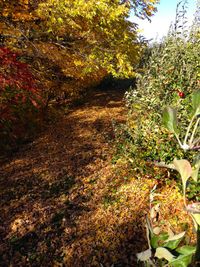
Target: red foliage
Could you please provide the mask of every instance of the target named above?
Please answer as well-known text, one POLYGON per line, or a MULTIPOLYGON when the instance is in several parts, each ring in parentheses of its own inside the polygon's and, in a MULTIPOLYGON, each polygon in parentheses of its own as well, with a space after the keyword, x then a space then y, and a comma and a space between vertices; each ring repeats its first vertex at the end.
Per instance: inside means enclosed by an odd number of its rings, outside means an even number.
POLYGON ((21 62, 18 59, 18 55, 10 50, 9 48, 5 47, 0 47, 0 123, 7 121, 14 121, 16 118, 16 116, 19 116, 25 106, 29 106, 30 108, 34 107, 39 109, 39 104, 41 100, 35 79, 26 63, 21 62))

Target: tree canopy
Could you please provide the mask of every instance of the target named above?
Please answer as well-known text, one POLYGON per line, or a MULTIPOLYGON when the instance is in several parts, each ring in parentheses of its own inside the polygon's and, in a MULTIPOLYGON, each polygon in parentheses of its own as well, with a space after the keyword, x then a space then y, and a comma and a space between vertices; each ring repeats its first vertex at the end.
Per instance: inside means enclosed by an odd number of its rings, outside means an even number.
POLYGON ((30 65, 35 76, 41 85, 43 97, 48 105, 48 100, 64 94, 67 97, 76 97, 79 93, 79 91, 96 85, 108 74, 118 77, 134 77, 137 66, 143 49, 143 45, 139 37, 137 24, 129 20, 130 15, 134 14, 144 19, 149 19, 156 10, 155 6, 159 0, 86 0, 48 0, 44 1, 40 0, 22 0, 18 1, 14 0, 3 0, 0 4, 0 45, 4 46, 22 55, 22 60, 30 65))
POLYGON ((137 25, 128 20, 131 11, 134 11, 136 15, 142 18, 148 18, 155 12, 155 4, 159 1, 155 0, 120 1, 118 0, 87 0, 89 1, 81 0, 58 0, 36 1, 22 0, 18 2, 14 1, 3 1, 1 4, 2 16, 2 20, 8 24, 13 26, 13 21, 19 26, 19 22, 23 22, 23 26, 21 30, 27 39, 37 43, 43 41, 50 42, 53 50, 55 45, 65 51, 61 54, 70 55, 70 60, 69 57, 62 60, 70 61, 72 69, 82 76, 89 73, 102 69, 116 76, 129 76, 133 75, 134 68, 139 59, 141 48, 137 32, 137 25), (24 24, 25 20, 29 25, 28 30, 24 24))

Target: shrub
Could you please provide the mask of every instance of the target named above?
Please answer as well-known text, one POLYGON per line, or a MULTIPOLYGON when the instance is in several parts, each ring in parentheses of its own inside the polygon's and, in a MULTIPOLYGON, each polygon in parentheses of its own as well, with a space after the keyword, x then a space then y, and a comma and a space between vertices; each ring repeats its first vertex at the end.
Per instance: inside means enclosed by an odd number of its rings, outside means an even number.
MULTIPOLYGON (((173 163, 167 165, 164 163, 158 163, 167 168, 171 168, 179 172, 182 181, 183 193, 184 207, 190 215, 192 217, 196 231, 197 237, 197 243, 196 248, 187 245, 180 247, 179 246, 186 232, 183 232, 177 235, 162 233, 159 227, 152 228, 152 220, 147 218, 146 228, 147 226, 147 236, 149 247, 149 249, 141 253, 137 254, 139 260, 146 262, 148 266, 163 266, 163 264, 168 262, 170 266, 188 266, 192 262, 192 266, 199 266, 200 254, 200 203, 198 202, 189 204, 186 195, 186 189, 188 184, 188 180, 192 178, 195 183, 198 182, 200 163, 199 155, 195 155, 196 153, 193 154, 194 160, 192 166, 189 161, 185 159, 174 159, 173 163)), ((177 116, 176 110, 171 107, 165 107, 163 114, 163 122, 165 126, 170 132, 174 134, 181 149, 186 150, 191 150, 195 152, 199 149, 198 143, 200 142, 199 136, 195 136, 198 131, 198 126, 200 119, 199 115, 200 111, 200 90, 199 90, 192 94, 191 104, 192 106, 192 114, 188 114, 189 119, 190 121, 185 132, 185 136, 184 140, 180 140, 179 137, 180 131, 178 131, 177 116)), ((153 199, 155 195, 155 191, 156 187, 155 186, 151 192, 150 197, 151 217, 157 206, 152 207, 153 199)))
POLYGON ((25 123, 26 120, 30 120, 33 113, 38 109, 41 102, 41 97, 40 97, 36 82, 27 64, 18 60, 19 56, 6 47, 0 47, 0 132, 2 137, 8 137, 12 139, 17 137, 19 130, 22 130, 21 126, 25 123))
MULTIPOLYGON (((162 125, 162 110, 164 106, 171 105, 183 113, 183 117, 179 118, 186 127, 188 120, 186 114, 191 110, 190 97, 191 93, 200 88, 200 43, 199 34, 197 29, 194 24, 192 30, 186 30, 184 20, 181 27, 179 20, 182 13, 178 13, 176 23, 173 29, 169 32, 168 36, 163 39, 161 43, 152 45, 149 49, 147 61, 143 63, 144 67, 143 72, 138 76, 136 89, 130 89, 126 95, 126 101, 129 112, 128 119, 125 131, 129 141, 126 140, 126 144, 124 153, 130 157, 134 157, 135 164, 144 164, 146 168, 146 162, 162 161, 171 162, 175 157, 184 158, 184 153, 174 141, 173 135, 169 134, 162 125)), ((151 167, 148 172, 152 169, 151 167)))

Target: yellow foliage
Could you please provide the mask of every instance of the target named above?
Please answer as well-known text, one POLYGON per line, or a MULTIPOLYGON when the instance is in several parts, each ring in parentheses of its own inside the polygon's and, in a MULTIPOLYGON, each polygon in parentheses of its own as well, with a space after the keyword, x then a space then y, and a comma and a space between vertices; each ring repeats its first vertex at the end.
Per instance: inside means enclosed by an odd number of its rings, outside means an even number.
MULTIPOLYGON (((49 71, 49 63, 61 70, 62 74, 66 76, 70 82, 65 82, 65 91, 69 89, 70 92, 77 89, 91 87, 98 83, 107 72, 117 77, 130 77, 135 76, 135 70, 139 61, 143 48, 138 38, 137 25, 129 21, 128 18, 131 10, 136 8, 142 17, 149 17, 155 10, 156 0, 143 0, 131 1, 127 5, 127 1, 111 0, 48 0, 44 1, 22 0, 18 1, 14 0, 10 1, 4 0, 0 5, 0 13, 2 20, 3 27, 1 29, 0 34, 5 34, 11 36, 6 40, 5 44, 15 49, 19 46, 19 38, 23 40, 20 44, 22 48, 18 48, 25 54, 34 59, 32 63, 39 74, 39 80, 46 85, 52 87, 52 75, 49 71), (46 62, 43 67, 41 62, 46 62)), ((60 83, 56 90, 60 91, 60 83)), ((51 88, 50 91, 55 90, 51 88)))
MULTIPOLYGON (((115 76, 120 76, 129 77, 134 75, 134 68, 140 59, 141 47, 138 40, 137 31, 137 25, 127 20, 131 9, 134 3, 130 6, 125 3, 119 4, 118 0, 113 1, 103 0, 98 1, 94 0, 85 1, 81 0, 59 0, 49 0, 40 4, 37 13, 44 20, 44 27, 48 28, 52 35, 59 36, 62 40, 63 34, 73 40, 73 51, 75 56, 76 52, 79 56, 78 61, 85 63, 85 73, 89 73, 96 69, 104 68, 115 76)), ((158 1, 148 1, 138 1, 141 8, 147 17, 151 15, 155 9, 154 4, 158 1)))

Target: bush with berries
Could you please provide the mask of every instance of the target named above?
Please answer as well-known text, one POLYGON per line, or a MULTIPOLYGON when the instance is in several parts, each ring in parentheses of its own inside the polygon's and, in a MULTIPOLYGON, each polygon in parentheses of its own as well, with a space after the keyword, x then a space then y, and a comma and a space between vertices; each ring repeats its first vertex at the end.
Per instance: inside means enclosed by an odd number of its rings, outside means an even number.
POLYGON ((165 106, 171 105, 185 115, 179 118, 183 125, 188 125, 188 119, 186 115, 191 109, 191 104, 190 97, 192 92, 200 89, 199 77, 200 55, 200 50, 199 33, 195 26, 190 30, 185 28, 185 23, 179 23, 171 30, 166 38, 159 43, 154 44, 148 48, 148 57, 143 64, 144 65, 143 72, 137 79, 137 88, 130 89, 126 96, 126 102, 129 112, 128 121, 126 125, 126 139, 123 146, 124 150, 122 153, 134 163, 134 168, 150 173, 155 176, 154 170, 152 167, 155 161, 171 162, 175 157, 180 158, 184 158, 183 152, 178 145, 174 143, 174 137, 168 133, 162 125, 162 113, 165 106))

